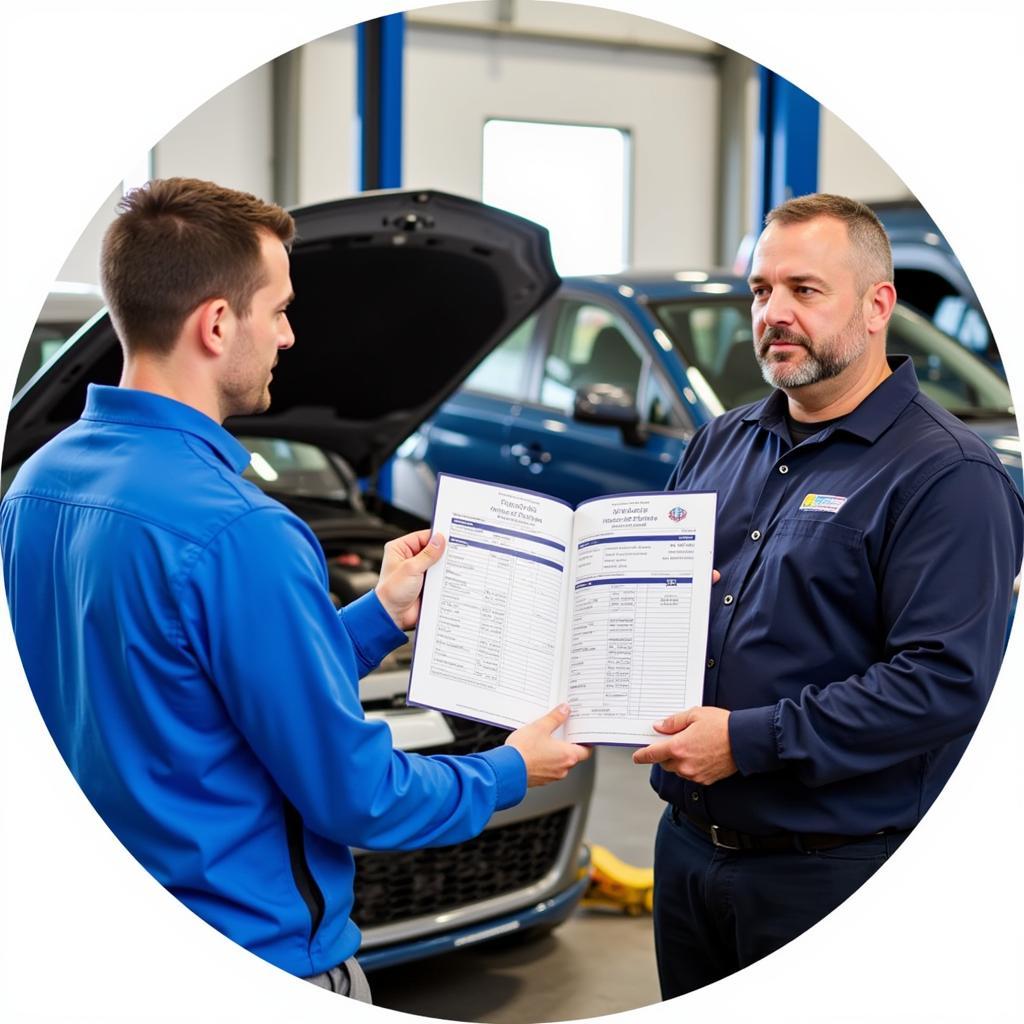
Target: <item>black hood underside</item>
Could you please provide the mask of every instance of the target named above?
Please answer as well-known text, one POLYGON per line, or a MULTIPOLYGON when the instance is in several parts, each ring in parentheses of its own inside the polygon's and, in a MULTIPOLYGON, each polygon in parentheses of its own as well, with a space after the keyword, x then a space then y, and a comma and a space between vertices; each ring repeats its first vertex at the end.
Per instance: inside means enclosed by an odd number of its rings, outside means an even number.
MULTIPOLYGON (((407 436, 446 399, 485 356, 559 287, 545 228, 471 200, 434 192, 376 193, 293 211, 298 233, 290 259, 295 299, 289 310, 296 345, 281 353, 271 386, 272 406, 267 414, 231 418, 225 425, 235 433, 304 441, 338 452, 360 476, 371 475, 407 436)), ((107 316, 72 340, 49 368, 28 383, 12 405, 3 464, 20 461, 81 414, 88 382, 116 384, 121 374, 121 349, 107 316)))

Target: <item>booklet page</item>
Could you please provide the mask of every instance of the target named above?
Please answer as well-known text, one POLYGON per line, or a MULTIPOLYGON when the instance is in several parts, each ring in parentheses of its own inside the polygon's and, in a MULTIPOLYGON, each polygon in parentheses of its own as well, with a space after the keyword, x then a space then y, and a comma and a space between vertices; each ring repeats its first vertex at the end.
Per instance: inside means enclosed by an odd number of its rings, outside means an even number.
POLYGON ((559 703, 558 678, 564 639, 561 610, 568 590, 567 560, 572 528, 572 512, 567 504, 537 493, 441 474, 434 516, 434 529, 446 535, 447 547, 440 563, 427 572, 410 682, 409 701, 513 729, 534 720, 559 703))
POLYGON ((576 741, 643 745, 657 736, 652 723, 702 701, 710 596, 716 498, 714 493, 659 493, 615 496, 584 502, 576 512, 573 546, 575 566, 569 610, 568 699, 572 709, 567 735, 576 741))

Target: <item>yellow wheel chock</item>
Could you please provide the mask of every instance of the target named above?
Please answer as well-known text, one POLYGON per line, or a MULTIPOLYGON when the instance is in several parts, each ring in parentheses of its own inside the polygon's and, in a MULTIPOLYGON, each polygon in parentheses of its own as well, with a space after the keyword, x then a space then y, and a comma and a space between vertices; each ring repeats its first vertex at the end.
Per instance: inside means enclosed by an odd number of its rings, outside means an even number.
POLYGON ((651 912, 653 904, 653 868, 641 868, 627 864, 618 858, 606 848, 595 845, 591 847, 590 882, 581 902, 582 907, 615 909, 634 915, 651 912))

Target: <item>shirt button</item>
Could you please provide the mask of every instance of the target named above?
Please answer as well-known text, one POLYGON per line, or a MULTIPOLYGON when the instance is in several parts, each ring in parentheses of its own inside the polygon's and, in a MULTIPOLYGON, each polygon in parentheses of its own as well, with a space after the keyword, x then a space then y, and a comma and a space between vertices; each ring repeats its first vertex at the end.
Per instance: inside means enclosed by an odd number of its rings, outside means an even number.
POLYGON ((789 466, 784 464, 779 466, 779 470, 780 474, 787 474, 789 470, 789 466))
POLYGON ((708 658, 706 663, 708 669, 714 668, 715 664, 715 658, 708 658))
POLYGON ((758 530, 754 530, 750 536, 752 541, 758 541, 761 537, 761 532, 758 530))
POLYGON ((723 598, 723 603, 726 605, 730 605, 733 603, 734 599, 733 595, 729 594, 723 598))
POLYGON ((695 791, 691 793, 691 800, 695 802, 699 801, 700 797, 699 793, 695 791))

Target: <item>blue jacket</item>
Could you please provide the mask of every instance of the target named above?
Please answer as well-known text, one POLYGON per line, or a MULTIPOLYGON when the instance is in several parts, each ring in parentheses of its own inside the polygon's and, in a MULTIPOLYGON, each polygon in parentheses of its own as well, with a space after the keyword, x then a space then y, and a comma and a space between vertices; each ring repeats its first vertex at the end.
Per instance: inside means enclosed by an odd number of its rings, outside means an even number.
POLYGON ((730 709, 729 731, 737 773, 709 787, 697 786, 655 767, 651 781, 661 796, 697 819, 755 835, 788 830, 857 836, 914 826, 937 795, 964 750, 988 700, 1001 661, 1014 580, 1024 551, 1024 512, 1020 496, 991 449, 963 424, 920 392, 912 364, 904 358, 884 382, 844 419, 793 448, 787 428, 783 392, 716 418, 694 437, 668 487, 719 491, 714 563, 722 575, 713 590, 703 703, 730 709))
POLYGON ((17 642, 30 684, 55 743, 92 804, 123 843, 164 886, 217 929, 278 967, 303 977, 329 968, 356 952, 361 937, 351 919, 354 846, 377 850, 457 843, 481 832, 493 812, 521 801, 527 785, 522 757, 511 746, 467 757, 423 757, 394 751, 386 724, 364 720, 357 681, 405 639, 372 593, 338 613, 329 598, 325 560, 317 540, 304 523, 241 476, 250 454, 222 427, 192 407, 149 393, 93 385, 82 418, 35 454, 19 472, 0 510, 5 579, 17 642))

